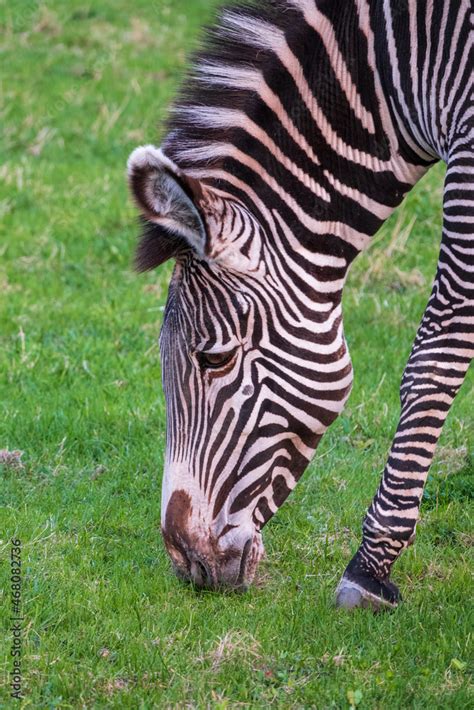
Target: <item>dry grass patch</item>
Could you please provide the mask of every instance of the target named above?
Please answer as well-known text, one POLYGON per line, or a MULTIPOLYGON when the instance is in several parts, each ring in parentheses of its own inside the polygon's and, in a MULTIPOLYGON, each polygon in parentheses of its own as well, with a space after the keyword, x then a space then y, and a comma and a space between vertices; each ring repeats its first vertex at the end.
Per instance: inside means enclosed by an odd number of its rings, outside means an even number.
POLYGON ((212 671, 217 672, 226 662, 239 660, 238 661, 248 666, 253 667, 255 661, 261 659, 261 650, 260 643, 248 632, 242 630, 238 631, 233 630, 226 633, 223 637, 219 638, 217 642, 209 652, 199 658, 200 663, 210 662, 212 671))

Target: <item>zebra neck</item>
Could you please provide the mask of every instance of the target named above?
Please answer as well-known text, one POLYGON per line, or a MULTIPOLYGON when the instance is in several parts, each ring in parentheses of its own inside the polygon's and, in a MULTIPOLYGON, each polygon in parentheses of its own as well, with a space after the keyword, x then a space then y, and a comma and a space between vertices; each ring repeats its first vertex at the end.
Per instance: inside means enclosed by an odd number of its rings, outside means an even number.
POLYGON ((261 220, 270 241, 275 233, 269 228, 277 213, 303 248, 319 253, 325 250, 352 261, 427 168, 429 161, 410 162, 403 154, 383 90, 377 56, 383 55, 380 45, 376 54, 373 27, 378 1, 365 0, 316 3, 312 0, 276 0, 260 3, 258 7, 224 10, 219 24, 211 31, 172 114, 169 133, 164 144, 165 152, 186 171, 242 202, 261 220))

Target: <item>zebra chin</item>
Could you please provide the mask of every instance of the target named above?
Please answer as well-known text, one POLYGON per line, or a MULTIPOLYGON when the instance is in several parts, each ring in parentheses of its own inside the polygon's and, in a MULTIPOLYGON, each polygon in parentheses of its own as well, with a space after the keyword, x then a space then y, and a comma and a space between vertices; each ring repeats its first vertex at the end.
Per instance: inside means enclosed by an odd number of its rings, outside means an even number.
POLYGON ((261 534, 253 524, 236 526, 224 525, 220 531, 205 525, 203 520, 193 517, 193 506, 189 494, 182 490, 176 490, 172 494, 166 506, 166 511, 162 533, 166 549, 171 559, 174 571, 180 579, 191 582, 199 588, 216 589, 229 589, 245 591, 252 582, 258 565, 263 556, 264 551, 261 534))

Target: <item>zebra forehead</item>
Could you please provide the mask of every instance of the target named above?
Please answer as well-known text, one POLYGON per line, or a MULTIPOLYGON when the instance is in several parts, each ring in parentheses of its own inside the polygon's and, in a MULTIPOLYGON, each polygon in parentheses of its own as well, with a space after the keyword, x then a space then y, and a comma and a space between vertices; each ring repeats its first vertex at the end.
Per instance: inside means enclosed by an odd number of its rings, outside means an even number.
POLYGON ((175 285, 179 284, 189 292, 197 292, 201 295, 213 299, 217 297, 224 298, 227 303, 230 297, 233 304, 241 308, 245 313, 248 309, 249 305, 248 299, 242 291, 247 280, 238 273, 230 272, 225 265, 206 261, 189 254, 186 259, 177 263, 173 278, 175 285))
POLYGON ((247 338, 249 325, 252 318, 253 306, 256 295, 244 293, 245 285, 244 280, 237 275, 228 273, 225 268, 198 259, 189 255, 182 260, 177 261, 170 285, 160 337, 161 348, 177 347, 179 343, 187 342, 192 348, 215 338, 217 333, 222 333, 220 338, 228 343, 233 334, 238 335, 238 342, 243 342, 247 338))

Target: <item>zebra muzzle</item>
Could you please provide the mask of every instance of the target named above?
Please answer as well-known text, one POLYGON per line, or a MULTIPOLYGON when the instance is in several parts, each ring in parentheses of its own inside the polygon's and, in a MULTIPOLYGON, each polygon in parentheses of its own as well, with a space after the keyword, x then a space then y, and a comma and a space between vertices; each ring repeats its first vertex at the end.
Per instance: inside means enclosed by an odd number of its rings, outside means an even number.
POLYGON ((193 507, 190 496, 183 490, 173 491, 166 508, 165 523, 162 530, 165 546, 172 561, 174 570, 180 578, 190 581, 200 588, 229 588, 243 590, 250 584, 263 551, 260 533, 251 526, 225 525, 219 534, 219 530, 199 522, 193 518, 193 507))

